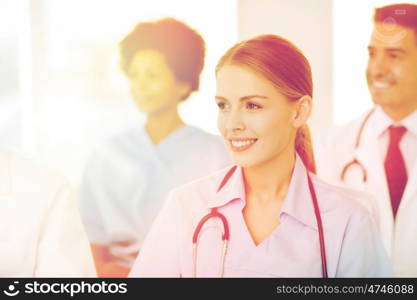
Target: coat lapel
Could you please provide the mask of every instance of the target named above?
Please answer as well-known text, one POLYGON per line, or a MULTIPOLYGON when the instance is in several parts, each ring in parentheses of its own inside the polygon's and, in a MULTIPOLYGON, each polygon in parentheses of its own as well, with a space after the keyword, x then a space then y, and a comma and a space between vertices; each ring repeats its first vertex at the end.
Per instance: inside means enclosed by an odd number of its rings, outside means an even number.
POLYGON ((375 211, 381 235, 387 250, 391 254, 391 247, 393 232, 393 227, 394 223, 391 204, 388 187, 384 170, 383 161, 381 157, 377 139, 373 131, 372 124, 369 124, 369 126, 365 126, 364 131, 359 148, 357 150, 357 158, 365 168, 367 172, 367 182, 365 185, 365 190, 374 196, 375 204, 375 211))
POLYGON ((405 208, 403 207, 407 207, 407 205, 413 198, 417 198, 417 159, 412 168, 411 174, 409 174, 406 187, 402 198, 400 203, 399 210, 405 208))

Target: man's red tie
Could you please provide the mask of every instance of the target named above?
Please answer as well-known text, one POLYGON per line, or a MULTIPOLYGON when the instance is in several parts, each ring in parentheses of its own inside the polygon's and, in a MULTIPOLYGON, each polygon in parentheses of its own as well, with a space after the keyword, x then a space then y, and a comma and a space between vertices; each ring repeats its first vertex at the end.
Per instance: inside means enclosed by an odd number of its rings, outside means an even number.
POLYGON ((390 140, 387 153, 384 164, 387 181, 389 189, 394 219, 395 217, 407 182, 407 173, 403 157, 401 151, 399 147, 399 143, 401 139, 406 131, 406 128, 402 126, 398 127, 390 126, 389 128, 390 140))

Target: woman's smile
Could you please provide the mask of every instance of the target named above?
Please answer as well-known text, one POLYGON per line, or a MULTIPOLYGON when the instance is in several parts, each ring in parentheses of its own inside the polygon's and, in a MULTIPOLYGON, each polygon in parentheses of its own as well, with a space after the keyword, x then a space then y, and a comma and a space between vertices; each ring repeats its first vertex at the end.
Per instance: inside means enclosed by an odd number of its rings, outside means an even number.
POLYGON ((245 151, 251 147, 256 143, 257 139, 249 138, 232 138, 234 139, 229 139, 229 143, 232 150, 232 151, 237 152, 245 151))

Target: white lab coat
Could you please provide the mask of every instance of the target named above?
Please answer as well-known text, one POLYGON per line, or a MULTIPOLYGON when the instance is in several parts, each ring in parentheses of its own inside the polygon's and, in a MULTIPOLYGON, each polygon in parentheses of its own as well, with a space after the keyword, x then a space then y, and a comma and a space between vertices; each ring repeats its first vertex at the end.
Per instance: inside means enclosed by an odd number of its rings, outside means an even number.
POLYGON ((31 162, 12 153, 0 151, 0 218, 1 222, 0 233, 0 277, 89 277, 96 276, 95 268, 87 238, 79 216, 74 195, 67 181, 36 166, 31 162))
POLYGON ((408 177, 408 183, 405 190, 394 222, 388 187, 386 180, 383 162, 380 155, 378 141, 374 134, 369 119, 363 130, 359 148, 355 152, 354 147, 360 127, 366 115, 366 114, 344 126, 333 129, 317 140, 314 147, 319 178, 320 177, 331 183, 340 185, 368 192, 370 196, 366 201, 362 202, 371 212, 375 217, 385 247, 393 265, 394 271, 398 277, 417 277, 417 167, 415 163, 408 177), (367 184, 362 181, 363 171, 357 166, 352 166, 346 174, 344 183, 340 177, 344 166, 354 158, 354 153, 357 159, 365 167, 367 174, 367 184))

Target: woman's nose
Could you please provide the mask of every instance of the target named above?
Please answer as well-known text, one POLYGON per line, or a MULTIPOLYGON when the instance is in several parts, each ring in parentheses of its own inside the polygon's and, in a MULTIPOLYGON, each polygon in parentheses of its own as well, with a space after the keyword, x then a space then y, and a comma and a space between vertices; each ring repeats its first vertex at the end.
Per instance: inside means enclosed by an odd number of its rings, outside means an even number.
POLYGON ((237 110, 232 110, 229 115, 227 122, 227 129, 232 132, 237 132, 242 131, 245 129, 245 125, 240 111, 236 109, 237 110))

